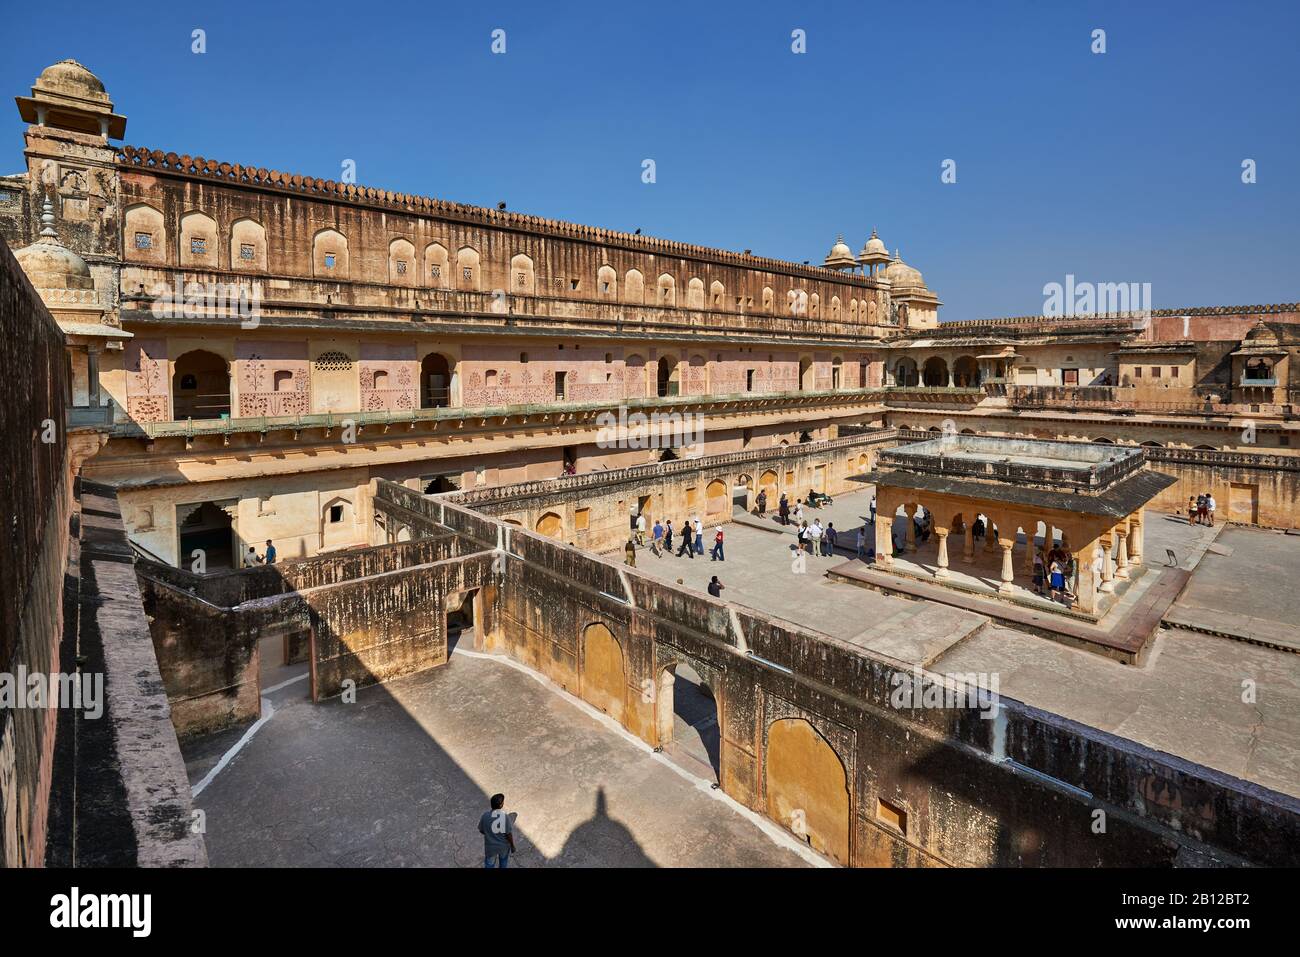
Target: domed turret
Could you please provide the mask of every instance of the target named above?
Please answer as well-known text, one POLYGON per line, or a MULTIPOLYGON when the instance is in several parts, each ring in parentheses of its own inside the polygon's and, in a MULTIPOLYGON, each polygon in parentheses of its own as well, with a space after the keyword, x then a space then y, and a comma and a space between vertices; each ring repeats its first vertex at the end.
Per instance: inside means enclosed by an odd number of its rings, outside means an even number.
POLYGON ((14 252, 14 257, 23 269, 32 285, 43 294, 53 291, 71 290, 94 291, 94 281, 87 263, 77 254, 62 244, 53 225, 54 219, 51 201, 47 196, 43 207, 42 222, 44 226, 39 238, 35 243, 14 252))
POLYGON ((894 287, 911 286, 924 286, 924 282, 920 272, 902 261, 896 250, 893 258, 883 272, 884 278, 888 279, 894 287))
POLYGON ((124 137, 126 118, 113 112, 113 105, 102 82, 87 68, 75 60, 66 59, 44 69, 33 85, 30 96, 16 98, 23 121, 37 125, 99 135, 106 138, 119 139, 124 137))
POLYGON ((844 241, 841 234, 830 251, 823 264, 826 268, 839 269, 851 269, 856 268, 857 264, 851 249, 844 241))

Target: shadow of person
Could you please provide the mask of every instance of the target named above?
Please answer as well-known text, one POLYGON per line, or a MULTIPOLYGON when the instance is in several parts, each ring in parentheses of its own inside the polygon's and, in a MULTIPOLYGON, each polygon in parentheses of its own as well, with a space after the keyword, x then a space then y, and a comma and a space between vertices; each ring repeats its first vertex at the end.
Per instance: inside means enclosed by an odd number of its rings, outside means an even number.
POLYGON ((644 852, 632 833, 625 825, 609 816, 608 801, 604 787, 598 787, 593 816, 571 832, 558 856, 550 862, 556 865, 574 867, 653 867, 657 866, 644 852))

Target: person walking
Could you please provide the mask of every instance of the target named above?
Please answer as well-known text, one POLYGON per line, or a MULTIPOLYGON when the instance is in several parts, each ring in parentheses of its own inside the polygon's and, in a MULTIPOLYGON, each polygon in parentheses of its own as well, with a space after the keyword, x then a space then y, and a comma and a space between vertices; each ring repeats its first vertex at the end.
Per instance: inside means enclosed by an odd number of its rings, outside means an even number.
POLYGON ((876 520, 877 506, 876 497, 873 495, 870 501, 870 522, 873 526, 876 520))
POLYGON ((780 497, 778 506, 778 510, 780 521, 783 526, 788 526, 790 523, 790 508, 787 496, 783 491, 780 497))
POLYGON ((1204 524, 1206 516, 1205 496, 1202 494, 1197 496, 1196 501, 1197 524, 1204 524))
POLYGON ((635 520, 636 538, 637 544, 643 548, 645 544, 645 534, 647 526, 646 518, 643 513, 638 513, 635 520))
POLYGON ((711 560, 721 561, 725 561, 724 550, 724 535, 720 526, 715 527, 715 536, 711 560))
POLYGON ((1206 515, 1207 523, 1210 527, 1214 527, 1214 519, 1217 506, 1212 493, 1207 492, 1205 496, 1206 515))
POLYGON ((703 552, 703 525, 702 520, 696 515, 693 520, 694 536, 694 549, 702 558, 703 552))
POLYGON ((660 546, 662 542, 664 531, 663 527, 658 518, 653 527, 652 534, 651 551, 658 557, 662 557, 660 546))
POLYGON ((1045 569, 1041 552, 1035 553, 1033 567, 1033 583, 1035 594, 1042 596, 1045 582, 1045 569))
POLYGON ((1061 601, 1064 591, 1064 575, 1062 566, 1059 561, 1053 560, 1050 566, 1050 581, 1051 599, 1054 601, 1061 601))
POLYGON ((800 523, 804 522, 804 515, 803 504, 801 500, 796 500, 792 515, 793 519, 796 523, 800 523))
POLYGON ((824 554, 822 547, 824 532, 819 520, 815 518, 808 531, 808 541, 810 554, 819 556, 824 554))
POLYGON ((664 535, 664 548, 665 552, 671 555, 672 553, 673 529, 671 520, 667 520, 664 535))
POLYGON ((866 543, 866 525, 859 527, 856 533, 856 558, 863 559, 866 543))
POLYGON ((625 546, 625 566, 635 567, 636 546, 634 540, 630 538, 625 546))
POLYGON ((828 523, 824 536, 823 541, 826 556, 833 557, 837 543, 838 533, 834 527, 833 523, 828 523))
POLYGON ((513 825, 508 814, 504 811, 505 795, 498 792, 490 798, 490 809, 481 815, 477 829, 484 839, 484 868, 507 868, 509 855, 516 852, 513 837, 513 825))
POLYGON ((711 580, 707 587, 708 592, 711 596, 719 598, 721 597, 721 591, 726 587, 721 584, 717 576, 711 576, 711 580))
POLYGON ((809 534, 809 530, 806 522, 800 524, 796 532, 799 549, 806 552, 808 550, 809 534))
POLYGON ((694 530, 690 521, 688 520, 683 520, 680 531, 681 539, 681 543, 677 553, 677 558, 684 554, 693 559, 694 557, 694 550, 693 546, 694 536, 694 530))
POLYGON ((764 518, 767 506, 767 496, 765 490, 760 490, 756 499, 757 517, 764 518))

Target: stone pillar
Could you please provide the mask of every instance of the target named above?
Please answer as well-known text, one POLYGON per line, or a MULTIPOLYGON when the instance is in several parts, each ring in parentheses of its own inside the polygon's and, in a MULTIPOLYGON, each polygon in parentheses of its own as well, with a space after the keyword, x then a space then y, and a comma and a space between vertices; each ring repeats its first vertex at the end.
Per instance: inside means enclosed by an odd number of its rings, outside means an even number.
POLYGON ((984 552, 994 552, 996 547, 993 529, 994 524, 992 516, 986 515, 986 523, 984 552))
POLYGON ((99 363, 100 349, 95 346, 88 346, 87 351, 87 369, 89 404, 90 408, 96 409, 101 407, 99 363))
POLYGON ((1097 602, 1097 573, 1094 569, 1098 547, 1097 543, 1091 541, 1077 554, 1078 580, 1076 591, 1076 604, 1079 610, 1089 613, 1095 613, 1097 602))
POLYGON ((1116 546, 1116 567, 1115 577, 1126 580, 1130 578, 1130 573, 1128 565, 1128 554, 1127 550, 1128 530, 1122 525, 1114 534, 1116 546))
POLYGON ((1129 518, 1130 531, 1128 545, 1128 557, 1130 565, 1138 565, 1142 564, 1144 540, 1144 525, 1142 511, 1140 511, 1129 518))
POLYGON ((1114 591, 1115 587, 1111 562, 1112 539, 1108 536, 1099 539, 1099 548, 1101 555, 1101 581, 1098 590, 1103 593, 1110 593, 1114 591))
POLYGON ((974 559, 973 532, 973 521, 964 521, 963 522, 964 541, 963 546, 963 561, 968 564, 973 563, 974 559))
POLYGON ((946 528, 935 527, 934 531, 938 541, 938 549, 937 566, 935 578, 949 578, 949 560, 947 548, 947 538, 950 531, 946 528))
POLYGON ((1035 553, 1035 544, 1036 522, 1035 522, 1025 528, 1026 536, 1026 544, 1024 560, 1024 571, 1027 576, 1032 576, 1033 568, 1033 561, 1035 553))
POLYGON ((909 504, 904 506, 904 510, 907 522, 905 532, 905 552, 914 554, 917 550, 916 539, 916 529, 914 520, 917 510, 917 504, 909 504))
POLYGON ((998 591, 1002 594, 1009 594, 1013 593, 1014 567, 1012 549, 1014 540, 999 538, 999 545, 1002 550, 1002 559, 1001 582, 998 591))
POLYGON ((875 548, 876 552, 875 565, 887 568, 892 566, 893 556, 893 549, 892 530, 893 516, 888 516, 878 511, 875 526, 875 548))

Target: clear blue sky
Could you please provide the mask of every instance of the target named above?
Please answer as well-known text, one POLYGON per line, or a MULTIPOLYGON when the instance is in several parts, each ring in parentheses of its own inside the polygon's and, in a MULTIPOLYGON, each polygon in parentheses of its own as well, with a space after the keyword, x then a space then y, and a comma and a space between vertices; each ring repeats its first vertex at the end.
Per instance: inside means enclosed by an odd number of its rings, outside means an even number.
MULTIPOLYGON (((128 123, 126 143, 337 179, 344 159, 354 159, 361 184, 511 209, 798 261, 822 259, 840 231, 856 251, 873 227, 941 294, 946 320, 1040 312, 1048 281, 1151 282, 1155 308, 1300 300, 1300 79, 1296 71, 1300 2, 1198 2, 732 3, 329 3, 306 4, 58 4, 19 4, 6 13, 5 91, 24 95, 44 65, 73 56, 99 75, 128 123), (1241 162, 1256 160, 1258 183, 1242 185, 1241 162), (644 158, 657 161, 657 184, 640 182, 644 158), (206 30, 207 53, 191 53, 191 30, 206 30), (489 51, 494 28, 506 30, 506 55, 489 51), (939 181, 944 159, 957 161, 957 184, 939 181), (791 53, 791 31, 806 30, 807 53, 791 53), (1107 53, 1090 52, 1095 28, 1106 30, 1107 53)), ((21 168, 21 121, 8 112, 5 173, 21 168)))

